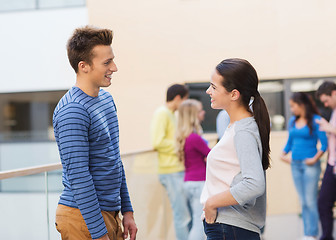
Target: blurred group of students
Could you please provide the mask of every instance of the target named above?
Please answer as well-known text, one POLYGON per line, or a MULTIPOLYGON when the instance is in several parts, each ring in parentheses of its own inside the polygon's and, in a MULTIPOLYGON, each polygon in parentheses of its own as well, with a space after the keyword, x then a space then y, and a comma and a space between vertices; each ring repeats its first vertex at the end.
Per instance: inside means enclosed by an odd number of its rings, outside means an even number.
MULTIPOLYGON (((167 90, 167 104, 156 111, 152 124, 152 139, 154 148, 159 151, 159 175, 160 181, 166 190, 172 206, 176 235, 176 239, 205 239, 204 229, 202 225, 202 214, 204 206, 200 201, 206 178, 206 162, 210 149, 207 142, 202 136, 203 131, 201 125, 205 115, 201 102, 194 99, 188 99, 188 90, 184 85, 174 84, 167 90), (169 138, 170 143, 166 142, 166 153, 162 148, 163 138, 169 138), (178 111, 176 121, 174 111, 178 111)), ((335 166, 336 154, 336 84, 332 82, 324 82, 316 92, 316 96, 326 107, 330 107, 333 111, 329 123, 321 117, 314 101, 310 95, 302 92, 294 92, 289 102, 291 111, 293 115, 288 123, 288 130, 289 134, 287 142, 280 157, 283 161, 290 164, 294 183, 300 199, 304 231, 303 240, 317 239, 319 232, 319 218, 322 226, 322 233, 321 240, 328 240, 333 239, 333 209, 336 192, 335 166), (321 156, 328 151, 328 160, 320 190, 318 185, 321 173, 321 156)), ((230 116, 226 110, 221 110, 217 116, 216 123, 216 130, 220 141, 230 124, 230 116)), ((249 105, 249 109, 253 112, 253 108, 249 105)))
POLYGON ((205 239, 201 218, 203 208, 200 202, 200 196, 204 185, 206 173, 206 158, 210 150, 207 143, 201 136, 203 132, 201 126, 205 113, 203 109, 202 103, 194 99, 188 99, 188 90, 186 86, 178 84, 174 84, 167 89, 167 101, 166 105, 160 107, 155 113, 151 130, 153 147, 159 151, 159 180, 164 187, 168 195, 173 210, 174 224, 177 239, 205 239), (175 118, 175 112, 178 112, 178 119, 175 118))
POLYGON ((320 220, 322 231, 320 240, 333 240, 333 226, 334 222, 333 215, 333 210, 336 193, 335 163, 336 157, 336 84, 332 82, 324 82, 316 92, 316 96, 325 106, 332 109, 332 114, 329 122, 322 118, 312 97, 304 92, 297 92, 293 94, 289 101, 291 111, 293 115, 289 121, 288 126, 289 137, 280 158, 291 166, 292 175, 296 190, 299 196, 304 229, 304 240, 310 240, 317 239, 319 232, 319 220, 320 220), (328 158, 321 186, 319 187, 319 183, 321 172, 321 163, 320 159, 325 152, 328 152, 328 158), (321 144, 318 150, 318 143, 321 144))

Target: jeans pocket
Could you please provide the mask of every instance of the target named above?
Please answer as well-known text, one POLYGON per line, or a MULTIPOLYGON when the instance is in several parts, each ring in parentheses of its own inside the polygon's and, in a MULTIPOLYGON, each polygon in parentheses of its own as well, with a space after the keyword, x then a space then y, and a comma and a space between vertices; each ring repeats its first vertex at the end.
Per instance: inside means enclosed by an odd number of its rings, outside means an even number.
POLYGON ((56 216, 55 223, 56 230, 61 234, 61 238, 63 239, 67 239, 69 236, 69 232, 67 226, 66 228, 67 224, 66 219, 65 220, 63 216, 56 216))
POLYGON ((215 223, 209 224, 205 222, 205 220, 203 221, 204 227, 204 231, 207 237, 207 240, 225 240, 226 238, 225 233, 223 229, 223 227, 221 223, 215 223))
POLYGON ((61 233, 59 225, 55 220, 55 224, 56 230, 60 233, 61 233))

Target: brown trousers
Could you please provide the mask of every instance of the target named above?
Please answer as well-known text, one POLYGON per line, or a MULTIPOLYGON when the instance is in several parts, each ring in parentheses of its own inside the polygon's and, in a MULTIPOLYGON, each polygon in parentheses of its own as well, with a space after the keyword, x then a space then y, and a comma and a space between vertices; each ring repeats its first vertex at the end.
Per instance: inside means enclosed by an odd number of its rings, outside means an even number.
MULTIPOLYGON (((66 206, 59 204, 56 210, 56 219, 55 223, 57 231, 61 233, 62 240, 90 240, 92 239, 85 222, 81 214, 79 209, 66 206)), ((124 240, 123 238, 121 226, 121 221, 119 217, 119 212, 112 212, 102 211, 102 213, 108 233, 108 237, 112 240, 124 240)))

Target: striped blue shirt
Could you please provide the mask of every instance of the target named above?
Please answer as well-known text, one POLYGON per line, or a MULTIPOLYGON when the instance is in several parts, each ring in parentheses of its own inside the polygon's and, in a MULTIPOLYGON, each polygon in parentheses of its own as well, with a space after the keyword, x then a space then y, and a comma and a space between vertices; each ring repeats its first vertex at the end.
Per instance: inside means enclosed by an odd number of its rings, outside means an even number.
POLYGON ((101 89, 99 93, 98 97, 92 97, 86 94, 77 87, 72 87, 62 98, 59 102, 54 112, 53 119, 53 123, 55 136, 58 147, 63 168, 62 179, 64 189, 60 197, 59 203, 71 207, 79 209, 85 221, 91 235, 93 239, 99 238, 107 233, 106 227, 102 216, 101 211, 117 211, 126 212, 133 211, 127 187, 124 169, 120 156, 119 145, 119 129, 116 108, 112 96, 107 92, 101 89))

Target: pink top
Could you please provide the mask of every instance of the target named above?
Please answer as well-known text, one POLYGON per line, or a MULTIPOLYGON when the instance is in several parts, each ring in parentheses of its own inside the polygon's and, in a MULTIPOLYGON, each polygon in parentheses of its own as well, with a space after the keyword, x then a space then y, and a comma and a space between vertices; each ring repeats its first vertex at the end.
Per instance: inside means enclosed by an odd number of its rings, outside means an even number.
POLYGON ((191 133, 186 139, 184 148, 185 156, 185 174, 184 181, 205 181, 206 175, 206 164, 205 159, 210 151, 210 149, 205 141, 202 137, 195 133, 191 133))
MULTIPOLYGON (((336 165, 335 164, 336 156, 336 135, 328 133, 328 150, 329 154, 328 159, 328 164, 332 166, 336 165)), ((336 110, 333 110, 332 115, 330 120, 330 124, 335 127, 336 127, 336 110)))

